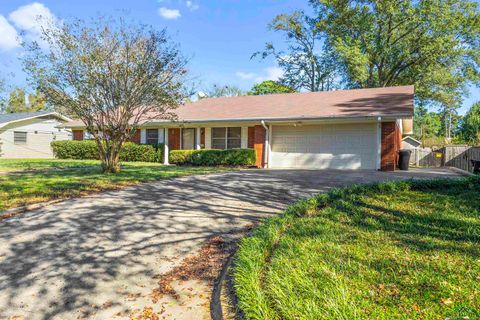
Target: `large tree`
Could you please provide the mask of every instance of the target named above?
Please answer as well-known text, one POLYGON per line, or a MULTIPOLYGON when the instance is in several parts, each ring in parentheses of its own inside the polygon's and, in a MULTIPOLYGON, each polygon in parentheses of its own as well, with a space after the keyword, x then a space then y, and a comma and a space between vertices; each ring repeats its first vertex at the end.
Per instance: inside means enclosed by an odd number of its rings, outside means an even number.
POLYGON ((264 95, 268 94, 287 93, 292 93, 296 92, 295 89, 280 83, 276 81, 271 80, 267 80, 260 83, 255 84, 252 88, 248 93, 248 95, 264 95))
POLYGON ((473 104, 463 119, 461 124, 460 131, 462 137, 464 141, 470 144, 476 145, 480 145, 480 101, 473 104))
POLYGON ((301 11, 296 11, 291 14, 280 14, 268 25, 269 29, 282 34, 286 42, 285 44, 275 45, 272 43, 267 43, 263 51, 254 53, 252 57, 259 56, 264 59, 272 55, 279 66, 283 69, 284 73, 280 80, 281 83, 297 90, 318 91, 324 91, 333 89, 337 86, 338 78, 338 67, 335 56, 329 46, 325 44, 323 37, 325 34, 316 26, 316 20, 309 17, 301 11), (286 45, 286 50, 278 49, 285 45, 286 45))
POLYGON ((186 61, 182 56, 177 45, 173 44, 166 34, 166 30, 157 30, 152 27, 128 23, 121 19, 113 20, 100 18, 88 24, 80 20, 66 22, 59 26, 52 26, 43 30, 43 39, 49 49, 35 43, 25 44, 27 54, 24 59, 24 66, 35 86, 39 88, 50 104, 62 107, 68 114, 81 120, 92 135, 97 143, 104 172, 116 172, 120 171, 119 154, 124 143, 132 137, 140 123, 152 119, 175 119, 173 111, 184 99, 183 80, 186 70, 186 61))
POLYGON ((24 88, 18 87, 10 92, 7 100, 3 109, 5 113, 31 112, 43 110, 46 108, 45 98, 40 92, 32 93, 28 94, 28 99, 24 88))
POLYGON ((425 1, 407 0, 403 1, 391 0, 310 0, 317 13, 316 23, 318 28, 326 33, 328 42, 341 59, 350 87, 380 87, 415 84, 417 98, 429 102, 436 102, 448 107, 457 105, 468 83, 479 81, 480 45, 480 16, 478 3, 470 0, 431 0, 425 1))

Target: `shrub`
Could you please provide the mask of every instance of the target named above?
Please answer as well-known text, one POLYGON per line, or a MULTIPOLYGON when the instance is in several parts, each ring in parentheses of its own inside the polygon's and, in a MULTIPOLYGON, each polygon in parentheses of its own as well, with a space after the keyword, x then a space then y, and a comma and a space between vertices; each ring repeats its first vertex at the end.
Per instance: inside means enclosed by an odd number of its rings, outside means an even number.
POLYGON ((55 141, 51 143, 51 144, 55 157, 61 159, 78 159, 82 160, 91 159, 99 159, 98 149, 95 141, 85 140, 87 141, 74 141, 66 140, 64 141, 55 141))
MULTIPOLYGON (((63 141, 56 141, 51 143, 55 157, 61 159, 81 159, 85 160, 90 159, 99 159, 98 147, 95 141, 88 140, 82 141, 74 141, 67 140, 63 141)), ((120 161, 131 162, 163 162, 163 144, 155 145, 141 145, 130 142, 126 142, 122 148, 120 154, 120 161)))
POLYGON ((179 165, 185 165, 187 164, 197 166, 217 166, 221 165, 228 166, 250 166, 255 165, 256 157, 254 149, 240 149, 224 150, 204 149, 202 150, 175 150, 170 152, 170 162, 179 165))

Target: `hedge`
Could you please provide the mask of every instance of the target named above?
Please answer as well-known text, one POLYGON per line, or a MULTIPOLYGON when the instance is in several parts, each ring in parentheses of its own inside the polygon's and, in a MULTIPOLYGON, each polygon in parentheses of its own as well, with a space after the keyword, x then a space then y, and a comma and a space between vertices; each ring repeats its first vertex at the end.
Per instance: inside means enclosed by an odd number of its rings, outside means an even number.
MULTIPOLYGON (((78 141, 64 140, 66 141, 55 141, 51 144, 55 157, 61 159, 99 159, 98 147, 95 141, 88 140, 78 141)), ((128 142, 124 144, 120 153, 120 160, 127 162, 163 162, 163 145, 142 145, 128 142)))
POLYGON ((256 159, 256 155, 254 149, 237 149, 225 150, 203 149, 201 150, 174 150, 170 152, 169 159, 172 164, 183 165, 206 166, 215 166, 219 165, 230 166, 251 166, 255 165, 256 159))

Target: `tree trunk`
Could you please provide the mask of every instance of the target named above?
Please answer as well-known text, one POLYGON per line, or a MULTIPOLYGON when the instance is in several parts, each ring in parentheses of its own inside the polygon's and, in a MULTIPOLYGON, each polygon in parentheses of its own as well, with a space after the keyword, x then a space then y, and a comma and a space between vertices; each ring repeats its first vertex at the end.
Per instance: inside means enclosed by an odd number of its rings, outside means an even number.
POLYGON ((121 145, 117 145, 114 141, 111 145, 106 147, 104 153, 101 153, 102 169, 103 173, 116 173, 120 172, 120 163, 119 156, 121 145))

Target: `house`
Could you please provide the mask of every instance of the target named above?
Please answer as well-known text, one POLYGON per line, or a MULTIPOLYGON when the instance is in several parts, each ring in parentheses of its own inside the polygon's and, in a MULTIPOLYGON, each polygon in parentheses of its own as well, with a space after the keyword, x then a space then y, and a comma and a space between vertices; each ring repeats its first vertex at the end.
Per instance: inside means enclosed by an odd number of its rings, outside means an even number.
MULTIPOLYGON (((403 130, 412 127, 414 86, 402 86, 370 89, 342 90, 326 92, 316 92, 233 97, 207 98, 180 106, 175 111, 178 117, 177 121, 157 120, 149 120, 140 124, 134 139, 138 143, 165 143, 165 150, 211 148, 215 149, 252 148, 256 150, 258 168, 361 169, 395 170, 402 137, 413 132, 403 130)), ((85 134, 83 122, 75 121, 66 125, 71 129, 75 140, 82 140, 85 134)), ((167 156, 164 163, 168 164, 167 156)))
POLYGON ((419 141, 410 136, 407 136, 402 139, 402 149, 409 149, 409 150, 413 149, 417 149, 421 147, 422 143, 419 141))
POLYGON ((59 126, 72 120, 55 112, 41 111, 39 112, 11 113, 5 114, 0 114, 0 158, 53 158, 53 155, 50 143, 56 140, 68 140, 72 139, 71 131, 63 128, 59 128, 59 126))

